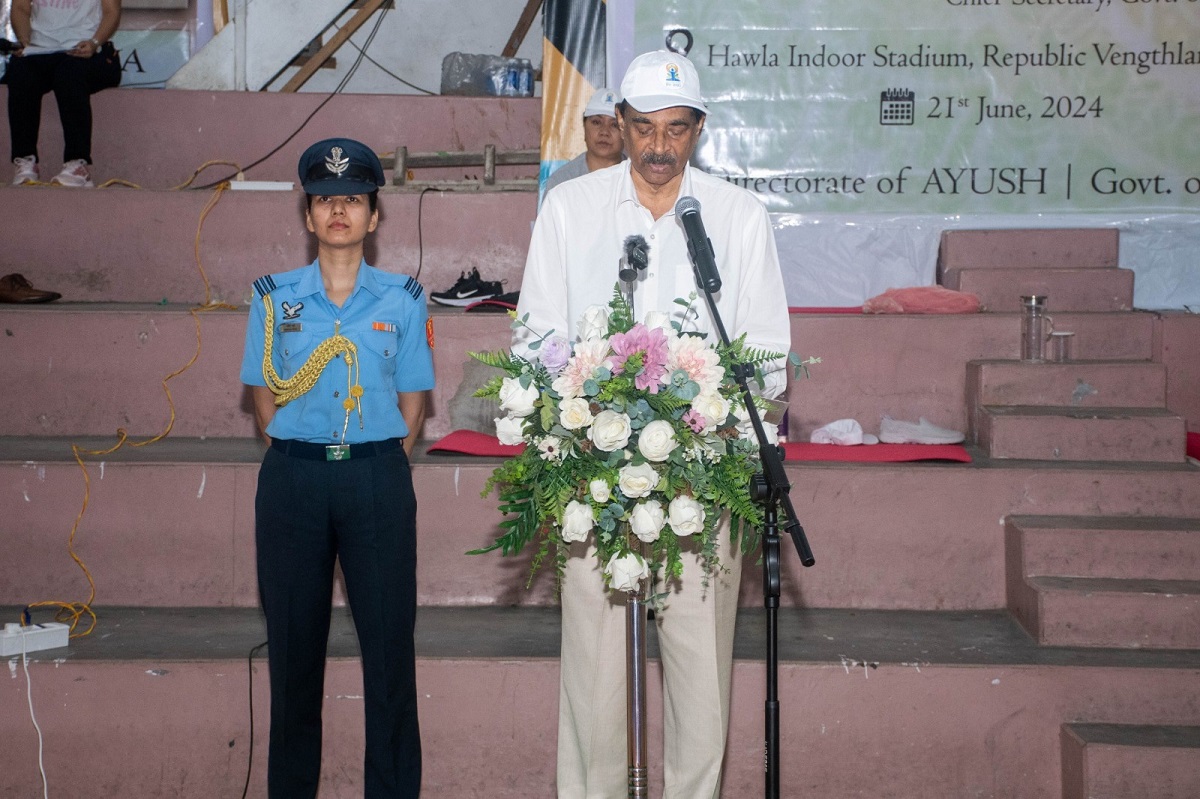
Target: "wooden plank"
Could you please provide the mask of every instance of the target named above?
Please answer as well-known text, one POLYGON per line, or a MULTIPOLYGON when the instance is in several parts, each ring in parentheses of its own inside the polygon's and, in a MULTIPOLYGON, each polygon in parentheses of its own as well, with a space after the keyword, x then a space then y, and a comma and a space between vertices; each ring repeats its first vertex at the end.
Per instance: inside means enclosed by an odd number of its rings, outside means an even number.
POLYGON ((526 6, 502 52, 503 57, 511 57, 515 56, 521 45, 538 12, 542 5, 543 0, 527 0, 526 6))
POLYGON ((367 0, 346 25, 333 36, 287 83, 280 91, 284 93, 293 93, 303 86, 322 64, 348 40, 383 4, 386 0, 367 0))

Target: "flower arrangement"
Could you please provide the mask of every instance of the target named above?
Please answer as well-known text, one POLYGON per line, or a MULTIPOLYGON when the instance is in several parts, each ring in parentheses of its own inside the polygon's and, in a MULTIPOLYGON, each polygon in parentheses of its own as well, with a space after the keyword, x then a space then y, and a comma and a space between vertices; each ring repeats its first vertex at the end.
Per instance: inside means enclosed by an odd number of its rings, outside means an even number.
MULTIPOLYGON (((762 367, 785 356, 748 347, 742 337, 727 346, 707 343, 701 334, 683 330, 695 316, 694 297, 675 301, 686 309, 682 323, 656 311, 637 323, 618 287, 608 305, 588 308, 575 343, 550 331, 531 341, 527 358, 506 351, 472 354, 476 359, 503 370, 475 395, 495 399, 504 415, 496 419, 497 436, 503 444, 525 444, 523 452, 496 468, 482 494, 497 490, 504 519, 496 542, 472 554, 501 550, 513 555, 535 540, 540 544, 531 569, 535 573, 552 551, 560 577, 570 542, 594 542, 609 588, 634 592, 652 572, 666 580, 682 577, 681 539, 697 537, 706 578, 721 567, 717 553, 717 528, 723 511, 730 512, 731 532, 745 554, 758 546, 763 514, 750 493, 753 476, 759 471, 759 451, 733 370, 735 364, 748 364, 762 386, 762 367)), ((516 319, 512 328, 527 327, 527 317, 516 319)), ((770 437, 776 426, 764 422, 770 437)), ((799 368, 806 363, 789 356, 799 368)))

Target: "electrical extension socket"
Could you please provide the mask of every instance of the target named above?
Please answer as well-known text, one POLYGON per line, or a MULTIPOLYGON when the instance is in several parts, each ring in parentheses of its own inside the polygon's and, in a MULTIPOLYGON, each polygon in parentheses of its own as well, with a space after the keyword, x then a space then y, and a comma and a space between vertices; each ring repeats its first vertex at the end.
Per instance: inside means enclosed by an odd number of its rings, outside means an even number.
POLYGON ((19 656, 23 651, 27 654, 38 651, 68 646, 69 628, 66 624, 52 622, 22 627, 19 623, 9 622, 0 631, 0 656, 19 656))

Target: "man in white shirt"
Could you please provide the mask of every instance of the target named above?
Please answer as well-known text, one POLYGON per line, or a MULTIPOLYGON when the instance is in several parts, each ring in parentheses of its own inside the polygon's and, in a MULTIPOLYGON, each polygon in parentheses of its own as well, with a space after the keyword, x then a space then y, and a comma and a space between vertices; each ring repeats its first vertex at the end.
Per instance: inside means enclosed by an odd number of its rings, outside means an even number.
POLYGON ((543 195, 552 188, 566 181, 621 162, 624 158, 622 137, 617 125, 615 107, 620 100, 620 96, 609 88, 601 88, 594 93, 583 113, 583 123, 585 151, 556 170, 548 177, 543 191, 543 195))
MULTIPOLYGON (((715 302, 730 336, 745 334, 750 345, 778 353, 790 350, 790 328, 777 253, 766 209, 753 194, 687 165, 703 131, 707 108, 701 99, 696 69, 685 57, 661 50, 634 59, 620 87, 624 99, 616 111, 629 161, 570 180, 547 195, 535 225, 517 311, 534 331, 575 337, 585 308, 607 303, 616 285, 623 244, 629 235, 642 235, 649 245, 649 264, 633 291, 637 318, 654 309, 681 321, 685 310, 673 301, 696 291, 684 233, 673 210, 679 197, 698 199, 723 282, 715 302)), ((702 585, 703 567, 698 553, 685 550, 683 585, 656 586, 670 595, 656 616, 664 679, 664 799, 718 798, 728 725, 733 635, 741 567, 737 546, 731 546, 724 521, 719 557, 728 570, 702 585)), ((573 543, 563 583, 558 780, 559 799, 616 799, 627 796, 625 627, 624 596, 607 592, 594 548, 573 543)), ((767 376, 766 397, 778 396, 786 385, 783 363, 767 376)), ((716 336, 703 298, 692 304, 700 317, 689 324, 716 336)), ((518 330, 513 347, 520 353, 533 334, 518 330)))

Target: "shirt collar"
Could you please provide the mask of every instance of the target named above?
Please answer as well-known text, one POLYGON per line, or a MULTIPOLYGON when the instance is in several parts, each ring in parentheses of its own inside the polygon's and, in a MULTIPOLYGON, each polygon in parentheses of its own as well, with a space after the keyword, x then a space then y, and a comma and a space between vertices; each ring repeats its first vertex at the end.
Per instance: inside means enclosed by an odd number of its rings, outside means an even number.
MULTIPOLYGON (((296 297, 305 297, 324 294, 324 288, 319 265, 319 260, 314 260, 306 269, 296 287, 296 297)), ((368 291, 377 297, 381 296, 381 287, 374 270, 370 269, 364 259, 360 263, 355 286, 351 293, 351 297, 361 288, 368 291)))
MULTIPOLYGON (((640 205, 631 176, 632 168, 630 159, 624 161, 624 172, 618 192, 618 205, 628 202, 640 205)), ((680 198, 686 196, 692 196, 691 168, 690 164, 685 164, 683 175, 676 201, 680 198)), ((673 216, 675 212, 673 207, 665 216, 673 216)))

